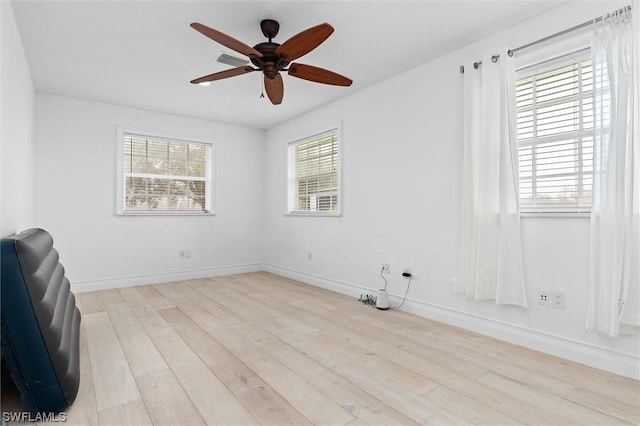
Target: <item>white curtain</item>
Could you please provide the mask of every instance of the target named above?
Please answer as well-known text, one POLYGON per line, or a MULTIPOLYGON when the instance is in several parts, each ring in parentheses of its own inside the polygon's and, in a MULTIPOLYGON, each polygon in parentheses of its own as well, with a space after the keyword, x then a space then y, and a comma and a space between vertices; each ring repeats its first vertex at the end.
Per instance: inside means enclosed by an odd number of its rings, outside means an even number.
MULTIPOLYGON (((640 153, 638 138, 638 109, 634 112, 634 75, 638 82, 637 45, 640 34, 633 34, 631 10, 605 17, 596 27, 592 41, 592 59, 594 74, 594 158, 593 201, 591 217, 590 279, 587 318, 587 327, 614 337, 640 326, 640 153), (634 42, 636 51, 634 65, 634 42)), ((633 12, 638 13, 636 1, 633 12)))
POLYGON ((517 179, 517 144, 515 126, 515 70, 513 58, 504 49, 499 56, 485 55, 477 69, 472 62, 465 64, 464 81, 464 145, 459 257, 458 278, 456 290, 472 298, 493 300, 501 304, 514 304, 526 307, 527 303, 523 273, 517 179))

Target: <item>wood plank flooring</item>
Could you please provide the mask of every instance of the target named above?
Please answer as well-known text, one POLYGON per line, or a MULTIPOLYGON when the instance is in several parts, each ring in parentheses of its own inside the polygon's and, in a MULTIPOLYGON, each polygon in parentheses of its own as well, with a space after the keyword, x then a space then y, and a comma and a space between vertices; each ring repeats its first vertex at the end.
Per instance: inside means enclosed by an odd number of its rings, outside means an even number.
POLYGON ((77 300, 83 315, 81 330, 81 386, 77 400, 67 412, 67 425, 172 425, 324 424, 328 425, 489 424, 509 425, 640 424, 640 382, 513 345, 396 310, 377 311, 351 298, 263 272, 79 294, 77 300))

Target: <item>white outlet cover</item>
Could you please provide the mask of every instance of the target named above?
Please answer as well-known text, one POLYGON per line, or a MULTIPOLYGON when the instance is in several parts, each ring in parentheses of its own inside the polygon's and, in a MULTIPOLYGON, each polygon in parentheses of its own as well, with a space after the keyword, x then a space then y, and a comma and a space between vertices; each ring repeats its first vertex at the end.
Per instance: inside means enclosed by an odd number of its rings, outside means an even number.
POLYGON ((565 309, 566 300, 565 297, 565 293, 559 292, 553 292, 551 295, 551 304, 554 308, 559 309, 565 309))

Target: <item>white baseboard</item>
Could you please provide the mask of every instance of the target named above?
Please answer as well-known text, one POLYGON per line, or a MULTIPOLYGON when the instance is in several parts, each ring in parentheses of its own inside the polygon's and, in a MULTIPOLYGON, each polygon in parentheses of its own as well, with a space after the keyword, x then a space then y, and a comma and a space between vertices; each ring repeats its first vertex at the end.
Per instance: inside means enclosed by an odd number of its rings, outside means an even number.
POLYGON ((93 291, 153 284, 184 280, 203 278, 215 276, 230 275, 244 273, 255 272, 264 270, 264 264, 260 263, 249 264, 233 265, 200 269, 168 272, 121 277, 94 280, 76 281, 71 284, 71 290, 75 293, 80 293, 93 291))
MULTIPOLYGON (((421 316, 529 348, 637 380, 640 380, 640 359, 636 356, 582 342, 548 334, 517 325, 511 324, 423 301, 407 298, 402 309, 421 316)), ((71 284, 72 291, 76 293, 161 283, 175 281, 262 271, 265 271, 354 297, 373 292, 375 290, 350 283, 271 264, 253 263, 182 271, 178 271, 94 280, 78 281, 71 284)), ((390 300, 397 303, 401 300, 401 296, 390 294, 390 300)))
MULTIPOLYGON (((476 315, 450 308, 418 300, 407 298, 404 305, 403 310, 437 321, 452 325, 505 341, 583 364, 620 375, 640 380, 640 358, 633 355, 615 351, 590 344, 544 333, 524 327, 476 315)), ((301 271, 270 264, 264 264, 264 270, 268 272, 355 297, 365 293, 370 293, 375 290, 301 271)), ((401 301, 401 296, 395 295, 390 295, 391 299, 397 302, 401 301)))

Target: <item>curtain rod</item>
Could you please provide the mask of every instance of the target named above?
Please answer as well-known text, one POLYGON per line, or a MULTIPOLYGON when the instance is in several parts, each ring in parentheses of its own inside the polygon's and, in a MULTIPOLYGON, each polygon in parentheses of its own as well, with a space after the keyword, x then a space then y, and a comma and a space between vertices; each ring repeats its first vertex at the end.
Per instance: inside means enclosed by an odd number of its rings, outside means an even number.
MULTIPOLYGON (((582 23, 537 40, 532 42, 507 51, 509 56, 513 56, 516 52, 561 36, 602 21, 605 17, 601 16, 582 23)), ((621 13, 632 10, 631 4, 618 10, 613 13, 621 13)), ((473 65, 476 70, 481 63, 482 65, 482 61, 477 61, 473 65)), ((499 58, 499 54, 492 56, 492 62, 496 62, 495 58, 499 58)), ((464 73, 464 66, 460 65, 460 73, 464 73)), ((605 16, 608 17, 613 14, 609 14, 605 16)))
MULTIPOLYGON (((518 47, 514 49, 509 50, 509 53, 515 54, 517 51, 522 50, 537 44, 543 43, 551 39, 556 38, 593 24, 595 24, 602 21, 605 17, 601 16, 594 19, 587 21, 565 30, 556 33, 527 44, 518 47)), ((613 13, 606 15, 608 17, 616 13, 621 13, 631 10, 631 4, 620 9, 613 13)))

